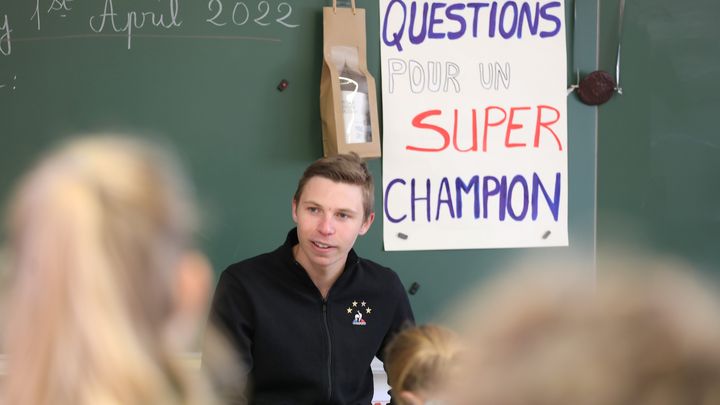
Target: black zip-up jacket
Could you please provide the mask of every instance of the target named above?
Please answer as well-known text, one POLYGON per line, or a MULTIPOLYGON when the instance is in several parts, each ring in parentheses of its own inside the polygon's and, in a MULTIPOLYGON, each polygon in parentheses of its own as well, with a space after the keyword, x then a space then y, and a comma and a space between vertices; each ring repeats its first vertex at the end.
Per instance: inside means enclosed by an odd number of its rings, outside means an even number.
POLYGON ((231 265, 222 273, 216 289, 211 312, 211 321, 226 333, 248 371, 248 400, 252 404, 370 404, 373 394, 373 379, 370 364, 375 355, 382 360, 384 348, 393 334, 414 320, 407 295, 397 275, 391 270, 368 260, 359 258, 352 249, 349 253, 344 270, 330 290, 325 300, 300 264, 294 260, 292 249, 298 242, 296 228, 289 232, 285 243, 274 251, 231 265))

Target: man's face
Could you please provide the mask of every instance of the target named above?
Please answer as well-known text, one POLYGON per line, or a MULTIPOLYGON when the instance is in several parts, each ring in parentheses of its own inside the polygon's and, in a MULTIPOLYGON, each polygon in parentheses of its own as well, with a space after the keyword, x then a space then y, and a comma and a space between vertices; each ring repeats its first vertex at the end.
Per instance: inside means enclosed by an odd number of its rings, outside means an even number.
POLYGON ((306 270, 325 271, 332 271, 341 270, 344 266, 348 253, 353 246, 358 235, 365 235, 375 217, 373 213, 364 221, 362 190, 360 186, 334 182, 322 177, 313 177, 305 184, 299 200, 292 203, 293 218, 297 225, 299 244, 295 258, 306 270))

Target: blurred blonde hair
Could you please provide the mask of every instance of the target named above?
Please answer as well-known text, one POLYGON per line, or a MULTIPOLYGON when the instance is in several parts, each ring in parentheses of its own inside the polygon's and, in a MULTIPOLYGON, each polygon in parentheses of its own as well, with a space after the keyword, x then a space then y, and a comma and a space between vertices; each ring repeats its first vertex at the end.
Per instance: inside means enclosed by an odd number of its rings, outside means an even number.
MULTIPOLYGON (((432 390, 442 384, 456 365, 461 348, 458 338, 453 332, 440 326, 428 324, 419 326, 410 327, 398 333, 391 341, 385 350, 385 365, 388 377, 388 382, 395 394, 405 391, 418 392, 432 390)), ((393 395, 400 405, 404 405, 402 398, 398 395, 393 395)))
POLYGON ((158 147, 127 137, 101 136, 75 139, 48 155, 22 180, 10 205, 8 244, 10 283, 5 349, 8 357, 8 373, 4 385, 4 399, 7 404, 42 405, 213 404, 199 380, 188 374, 162 337, 173 310, 173 281, 175 267, 190 244, 196 221, 192 195, 175 161, 158 147))
POLYGON ((720 311, 715 290, 709 289, 705 281, 681 263, 669 260, 618 259, 597 270, 601 276, 595 287, 583 279, 582 266, 564 265, 543 266, 517 271, 481 290, 480 305, 466 315, 469 351, 462 384, 454 403, 478 405, 715 405, 720 404, 720 311))

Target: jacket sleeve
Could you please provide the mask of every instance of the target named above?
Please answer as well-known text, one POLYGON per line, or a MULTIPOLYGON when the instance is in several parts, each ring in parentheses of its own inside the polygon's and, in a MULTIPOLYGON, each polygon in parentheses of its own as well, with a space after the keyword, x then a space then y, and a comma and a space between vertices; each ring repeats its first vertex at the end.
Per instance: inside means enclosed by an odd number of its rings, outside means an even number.
POLYGON ((384 349, 397 332, 403 329, 415 325, 414 317, 407 294, 397 275, 395 275, 394 285, 392 294, 396 297, 396 301, 393 319, 391 325, 386 334, 378 351, 377 356, 381 361, 384 361, 384 349))
MULTIPOLYGON (((407 294, 397 275, 395 275, 395 282, 394 295, 397 297, 397 301, 391 326, 388 331, 380 347, 376 356, 382 361, 387 374, 387 368, 384 364, 385 360, 385 349, 396 333, 405 328, 413 326, 415 324, 414 317, 407 294)), ((391 398, 390 405, 396 403, 392 398, 392 386, 388 393, 391 398)))
POLYGON ((224 338, 225 347, 216 347, 217 340, 205 339, 203 343, 202 366, 206 373, 210 375, 217 389, 222 392, 223 396, 230 404, 240 404, 244 403, 239 394, 244 391, 247 380, 247 373, 253 368, 252 343, 254 319, 250 302, 242 283, 226 270, 221 275, 217 285, 210 310, 207 335, 216 334, 224 338), (229 354, 235 364, 234 369, 243 370, 242 374, 232 382, 224 381, 226 377, 223 370, 229 369, 227 364, 229 354), (233 352, 221 354, 223 350, 233 352))

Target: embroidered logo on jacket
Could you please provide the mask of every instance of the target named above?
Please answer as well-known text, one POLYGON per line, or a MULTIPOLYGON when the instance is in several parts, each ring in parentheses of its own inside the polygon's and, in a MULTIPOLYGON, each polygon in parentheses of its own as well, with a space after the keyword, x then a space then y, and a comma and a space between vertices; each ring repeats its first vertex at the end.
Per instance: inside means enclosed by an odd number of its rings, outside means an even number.
POLYGON ((357 301, 353 301, 346 310, 348 314, 353 316, 352 324, 356 326, 365 326, 367 323, 365 318, 372 313, 372 309, 367 302, 363 301, 359 302, 357 301))

